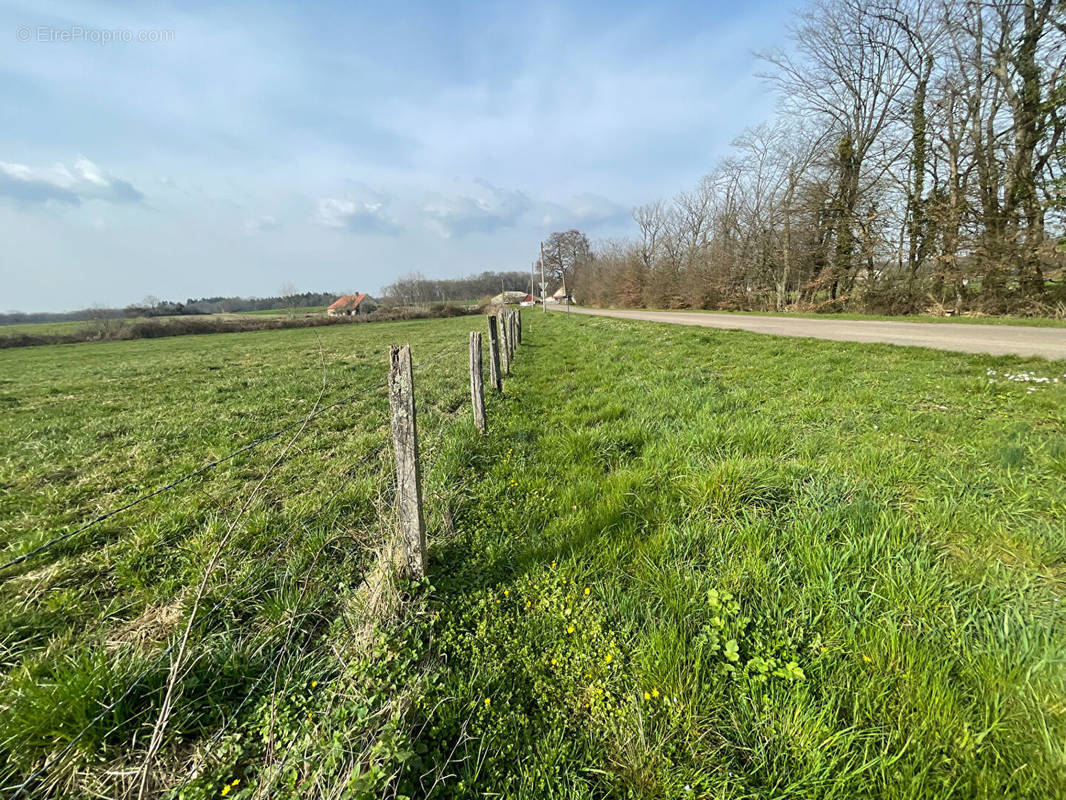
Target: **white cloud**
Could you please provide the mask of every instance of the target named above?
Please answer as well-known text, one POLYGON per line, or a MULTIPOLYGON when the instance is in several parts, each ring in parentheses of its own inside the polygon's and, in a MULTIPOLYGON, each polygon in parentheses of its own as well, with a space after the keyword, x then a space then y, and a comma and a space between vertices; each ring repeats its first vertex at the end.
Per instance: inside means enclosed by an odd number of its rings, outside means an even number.
POLYGON ((481 179, 474 181, 479 190, 476 196, 459 195, 449 196, 438 193, 431 193, 421 207, 421 212, 428 226, 444 238, 475 233, 491 233, 502 228, 514 227, 533 205, 528 196, 520 191, 509 191, 501 189, 481 179))
POLYGON ((70 168, 60 162, 49 168, 34 168, 21 164, 0 161, 0 196, 8 197, 25 206, 45 204, 49 203, 76 206, 88 200, 135 204, 143 201, 144 196, 129 182, 110 175, 88 159, 79 156, 70 168))
POLYGON ((387 210, 388 199, 386 195, 362 187, 359 192, 363 197, 349 195, 343 198, 321 198, 318 202, 315 220, 324 227, 358 233, 392 235, 400 233, 400 226, 387 210))
POLYGON ((589 193, 583 193, 573 197, 568 204, 546 203, 540 217, 541 224, 548 227, 575 228, 593 228, 626 223, 630 217, 630 209, 600 195, 589 193))

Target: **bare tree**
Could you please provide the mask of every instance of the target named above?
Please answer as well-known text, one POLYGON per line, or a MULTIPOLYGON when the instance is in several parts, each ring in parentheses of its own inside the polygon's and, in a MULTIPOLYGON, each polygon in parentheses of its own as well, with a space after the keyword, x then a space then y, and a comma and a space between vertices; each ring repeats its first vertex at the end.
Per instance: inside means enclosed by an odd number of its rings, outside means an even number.
POLYGON ((294 317, 296 313, 297 302, 298 298, 298 291, 293 283, 289 282, 284 282, 279 291, 279 295, 282 299, 283 307, 287 309, 290 317, 294 317))
POLYGON ((832 266, 831 295, 835 297, 842 282, 849 282, 855 246, 854 215, 860 201, 864 165, 879 136, 889 127, 898 94, 905 88, 908 72, 897 52, 904 38, 898 27, 872 11, 862 0, 818 0, 801 13, 791 32, 796 55, 779 52, 763 55, 777 70, 769 76, 783 94, 786 106, 797 113, 823 118, 839 135, 834 164, 838 176, 833 206, 835 245, 832 266))
POLYGON ((575 274, 591 261, 592 251, 588 238, 585 234, 575 229, 553 233, 544 241, 544 260, 545 274, 554 281, 560 283, 565 293, 569 296, 568 283, 572 286, 575 274))
POLYGON ((546 253, 558 280, 573 273, 587 294, 625 305, 836 309, 850 307, 902 314, 953 303, 955 307, 1030 313, 1066 300, 1066 283, 1046 279, 1061 270, 1066 248, 1055 241, 1066 234, 1066 117, 1066 4, 1060 0, 814 0, 795 17, 791 50, 763 56, 773 69, 767 77, 781 97, 782 119, 750 130, 735 141, 734 150, 691 189, 633 210, 638 236, 633 242, 607 242, 563 271, 560 241, 549 240, 546 253))

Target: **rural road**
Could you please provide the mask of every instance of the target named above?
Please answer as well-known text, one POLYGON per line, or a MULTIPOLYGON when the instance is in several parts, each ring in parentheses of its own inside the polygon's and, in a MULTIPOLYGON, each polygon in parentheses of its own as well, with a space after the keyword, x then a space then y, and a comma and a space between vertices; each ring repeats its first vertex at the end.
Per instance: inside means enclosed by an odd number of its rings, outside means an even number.
MULTIPOLYGON (((892 344, 996 355, 1040 356, 1050 359, 1066 359, 1066 328, 1043 328, 987 324, 933 323, 841 320, 739 315, 707 312, 669 312, 583 308, 571 306, 572 313, 728 329, 737 329, 779 336, 818 338, 827 340, 892 344)), ((551 310, 566 312, 564 307, 551 310)))

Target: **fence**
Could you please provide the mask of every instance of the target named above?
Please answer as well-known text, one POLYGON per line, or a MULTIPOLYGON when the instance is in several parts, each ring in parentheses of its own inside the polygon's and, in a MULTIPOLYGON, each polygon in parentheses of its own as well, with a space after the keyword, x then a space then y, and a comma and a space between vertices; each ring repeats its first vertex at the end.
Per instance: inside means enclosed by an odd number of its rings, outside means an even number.
MULTIPOLYGON (((99 514, 68 531, 57 534, 0 565, 0 583, 15 577, 16 568, 110 520, 263 446, 289 436, 283 450, 244 502, 209 562, 182 631, 135 675, 123 692, 106 704, 75 734, 18 783, 0 787, 6 797, 38 796, 42 787, 47 792, 49 772, 65 762, 86 735, 133 696, 163 694, 145 761, 136 776, 126 775, 127 793, 145 795, 153 760, 163 742, 163 735, 189 661, 187 646, 194 634, 206 637, 225 624, 220 615, 231 599, 279 566, 277 558, 302 530, 307 531, 362 469, 376 460, 391 442, 395 467, 394 495, 395 539, 403 553, 401 572, 418 581, 426 576, 426 522, 423 501, 424 453, 420 451, 416 370, 467 349, 468 356, 471 421, 476 435, 485 435, 489 428, 484 392, 482 334, 473 330, 467 342, 450 346, 417 363, 410 345, 390 347, 387 374, 375 382, 326 405, 315 404, 310 413, 267 434, 256 437, 232 451, 127 502, 99 514), (269 475, 284 460, 298 438, 313 421, 334 410, 347 406, 387 386, 391 435, 348 468, 328 497, 271 548, 255 555, 255 566, 212 603, 205 590, 219 555, 269 475), (150 690, 147 685, 160 679, 165 672, 166 682, 150 690)), ((521 314, 506 310, 487 319, 490 385, 497 394, 503 392, 503 377, 510 374, 522 337, 521 314)), ((209 740, 207 749, 220 738, 272 671, 277 683, 277 671, 288 653, 297 619, 289 620, 284 646, 279 648, 239 703, 209 740)), ((458 415, 441 425, 432 444, 438 443, 458 415)), ((187 770, 182 787, 202 768, 202 764, 187 770)), ((313 608, 315 597, 322 597, 321 590, 307 602, 313 608)), ((424 472, 433 470, 433 461, 424 472)))

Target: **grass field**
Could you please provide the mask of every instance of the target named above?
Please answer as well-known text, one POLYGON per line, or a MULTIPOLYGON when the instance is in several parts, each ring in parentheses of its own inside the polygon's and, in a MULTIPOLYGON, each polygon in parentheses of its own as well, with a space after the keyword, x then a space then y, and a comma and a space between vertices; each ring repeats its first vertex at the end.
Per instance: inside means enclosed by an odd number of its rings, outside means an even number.
POLYGON ((19 323, 0 326, 0 336, 23 334, 37 335, 52 334, 67 334, 80 330, 94 323, 87 321, 64 320, 66 321, 27 323, 19 323))
POLYGON ((838 313, 773 312, 753 311, 707 311, 700 309, 646 309, 658 311, 685 313, 705 313, 756 316, 837 320, 912 322, 1011 325, 1030 327, 1066 327, 1066 318, 1040 317, 991 316, 954 316, 950 317, 926 315, 877 315, 848 312, 838 313))
POLYGON ((208 315, 187 315, 155 317, 124 317, 100 322, 89 320, 28 323, 20 323, 0 326, 0 337, 19 334, 36 335, 61 334, 71 334, 84 329, 102 325, 126 325, 151 319, 164 322, 171 320, 193 319, 198 321, 213 318, 239 318, 243 316, 287 318, 291 316, 303 316, 307 314, 318 314, 325 310, 324 306, 295 309, 291 314, 289 310, 267 310, 227 313, 208 315))
POLYGON ((382 378, 386 344, 411 340, 416 359, 446 353, 416 370, 431 541, 429 586, 397 586, 374 579, 374 556, 387 528, 390 479, 384 396, 375 389, 312 420, 259 490, 253 491, 289 441, 284 436, 0 575, 0 786, 16 786, 87 728, 27 796, 119 796, 131 792, 165 693, 171 649, 185 628, 205 566, 224 541, 190 634, 190 658, 152 774, 151 793, 172 797, 812 797, 1066 797, 1066 616, 1060 603, 1066 571, 1066 363, 789 339, 598 318, 527 314, 526 339, 503 398, 489 397, 489 436, 469 437, 464 335, 481 317, 0 351, 3 454, 0 520, 7 557, 309 412, 326 375, 324 404, 382 378))

